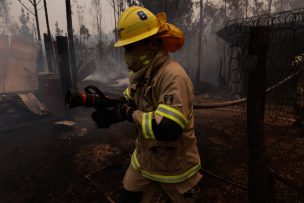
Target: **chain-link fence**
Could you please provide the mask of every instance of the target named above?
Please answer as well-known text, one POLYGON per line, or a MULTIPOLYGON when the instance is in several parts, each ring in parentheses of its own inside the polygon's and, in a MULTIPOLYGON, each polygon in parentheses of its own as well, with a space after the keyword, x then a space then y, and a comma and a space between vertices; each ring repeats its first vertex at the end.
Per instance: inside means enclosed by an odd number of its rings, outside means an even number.
POLYGON ((248 103, 244 102, 234 107, 235 117, 235 126, 244 131, 247 129, 247 134, 249 140, 251 131, 255 131, 254 127, 259 127, 258 125, 249 127, 251 118, 246 118, 249 112, 255 109, 263 113, 262 119, 264 127, 259 126, 265 130, 257 132, 264 135, 262 140, 266 152, 264 155, 268 161, 268 166, 274 185, 277 202, 304 202, 304 133, 302 124, 304 116, 303 111, 304 107, 303 103, 304 99, 303 90, 304 67, 303 63, 304 43, 304 9, 299 9, 244 19, 231 20, 224 29, 217 34, 227 41, 231 48, 230 52, 229 71, 229 85, 233 98, 244 98, 251 95, 257 96, 257 108, 248 109, 248 103), (264 83, 264 95, 255 90, 261 88, 261 83, 264 83), (256 75, 254 84, 250 79, 250 75, 256 75), (262 105, 258 106, 261 101, 262 105))

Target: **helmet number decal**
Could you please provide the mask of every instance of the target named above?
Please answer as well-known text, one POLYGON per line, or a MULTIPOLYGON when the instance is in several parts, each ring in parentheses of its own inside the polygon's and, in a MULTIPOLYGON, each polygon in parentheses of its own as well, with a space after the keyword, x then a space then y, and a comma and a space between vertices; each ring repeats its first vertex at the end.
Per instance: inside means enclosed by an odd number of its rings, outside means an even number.
POLYGON ((138 13, 137 11, 137 14, 141 20, 145 20, 149 18, 148 17, 143 11, 139 11, 138 13))

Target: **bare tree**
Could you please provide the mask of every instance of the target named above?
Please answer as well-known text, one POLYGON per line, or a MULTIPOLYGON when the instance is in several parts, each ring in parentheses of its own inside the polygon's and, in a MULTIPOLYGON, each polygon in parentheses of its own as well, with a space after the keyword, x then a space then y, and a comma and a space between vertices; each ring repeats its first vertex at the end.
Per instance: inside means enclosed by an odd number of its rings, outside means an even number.
POLYGON ((80 5, 78 1, 80 0, 73 0, 74 5, 75 3, 77 13, 78 21, 79 31, 80 33, 81 26, 84 25, 84 14, 83 16, 85 9, 84 5, 80 5))
POLYGON ((299 8, 304 7, 304 1, 302 0, 292 0, 294 1, 289 1, 290 7, 291 9, 295 9, 299 8))
POLYGON ((268 0, 268 14, 270 14, 272 10, 272 4, 273 0, 268 0))
POLYGON ((259 15, 258 2, 258 0, 253 0, 255 8, 255 14, 258 15, 259 15))
POLYGON ((46 0, 43 0, 45 13, 46 24, 47 26, 48 35, 51 36, 51 30, 50 32, 49 22, 48 13, 46 0))
POLYGON ((186 39, 189 39, 185 41, 186 49, 185 48, 186 54, 186 71, 189 75, 190 71, 190 69, 191 63, 189 63, 193 60, 191 58, 192 54, 191 49, 192 45, 192 41, 194 37, 194 32, 192 31, 193 27, 192 28, 193 24, 193 23, 192 19, 191 21, 189 20, 186 25, 188 25, 189 26, 187 30, 186 30, 188 38, 186 39))
POLYGON ((273 6, 275 7, 276 11, 280 11, 292 9, 296 9, 299 8, 304 7, 304 1, 302 0, 288 0, 290 1, 282 0, 273 0, 273 6))
POLYGON ((266 13, 268 13, 269 10, 267 9, 263 9, 264 3, 264 1, 262 0, 253 0, 254 5, 253 9, 254 13, 254 15, 260 15, 266 13))
POLYGON ((72 85, 74 89, 77 89, 78 87, 78 79, 76 67, 76 59, 74 45, 73 29, 72 22, 72 17, 71 4, 70 0, 66 0, 66 8, 67 26, 68 35, 69 47, 70 57, 71 65, 71 69, 73 81, 72 85))
MULTIPOLYGON (((203 10, 203 0, 200 0, 199 2, 200 8, 200 12, 199 29, 199 39, 198 52, 197 67, 196 71, 195 84, 196 88, 199 88, 200 84, 200 80, 201 64, 201 60, 202 44, 202 37, 203 21, 203 15, 204 17, 203 10)), ((206 3, 208 3, 208 0, 207 1, 206 3)))
POLYGON ((117 16, 115 0, 111 0, 111 4, 113 8, 114 22, 114 33, 116 41, 117 41, 117 32, 118 34, 117 29, 117 16))
POLYGON ((25 0, 18 0, 19 3, 30 13, 35 17, 36 23, 37 32, 38 38, 39 43, 41 40, 40 28, 39 23, 38 11, 44 7, 42 6, 39 8, 38 8, 41 2, 41 0, 26 0, 30 4, 32 8, 31 8, 24 2, 25 0), (34 10, 34 11, 32 10, 33 8, 34 10))
POLYGON ((91 0, 92 9, 94 17, 94 23, 96 27, 97 31, 98 39, 98 45, 99 53, 101 56, 102 50, 102 5, 101 0, 91 0))
POLYGON ((281 11, 284 9, 284 0, 277 0, 277 6, 278 4, 277 8, 280 12, 281 11))
POLYGON ((33 40, 33 36, 30 28, 28 24, 29 24, 30 20, 29 13, 25 13, 24 9, 22 7, 21 11, 21 15, 19 16, 19 20, 21 24, 21 26, 19 30, 19 34, 24 38, 31 41, 33 40))
POLYGON ((248 15, 249 3, 249 0, 244 0, 245 1, 244 4, 245 16, 247 19, 248 15))
POLYGON ((7 27, 9 20, 9 15, 10 5, 11 5, 10 1, 6 0, 0 0, 0 29, 2 28, 4 32, 7 28, 7 27))
POLYGON ((169 22, 172 22, 178 25, 182 25, 184 23, 180 23, 185 19, 183 18, 189 14, 193 15, 192 14, 193 6, 195 3, 191 1, 187 0, 161 0, 159 1, 143 0, 138 1, 143 4, 142 5, 146 7, 154 13, 165 12, 167 16, 169 22))
POLYGON ((63 34, 63 30, 59 28, 59 25, 57 20, 55 23, 55 35, 58 36, 62 35, 63 34))
MULTIPOLYGON (((118 37, 118 33, 117 24, 119 18, 122 13, 126 8, 126 7, 134 5, 138 5, 139 4, 137 1, 133 0, 126 0, 128 1, 120 0, 110 0, 109 2, 113 9, 114 21, 114 30, 113 32, 115 37, 115 41, 117 41, 118 37)), ((115 49, 115 53, 117 60, 121 62, 121 58, 122 53, 121 50, 117 49, 115 49)))
POLYGON ((134 0, 127 0, 127 2, 126 2, 123 0, 110 0, 110 2, 109 2, 113 9, 114 21, 114 29, 115 39, 117 40, 118 31, 117 30, 117 25, 118 19, 121 14, 125 9, 127 6, 138 5, 138 2, 134 0))

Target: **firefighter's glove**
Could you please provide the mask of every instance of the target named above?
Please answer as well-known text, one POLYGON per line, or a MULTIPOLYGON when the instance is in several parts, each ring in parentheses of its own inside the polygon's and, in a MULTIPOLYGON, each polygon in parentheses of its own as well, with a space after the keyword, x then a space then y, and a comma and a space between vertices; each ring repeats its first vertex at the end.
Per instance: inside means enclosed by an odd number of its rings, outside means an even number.
POLYGON ((91 117, 99 129, 100 128, 109 128, 112 124, 120 122, 126 120, 133 122, 133 118, 132 115, 135 110, 136 110, 134 105, 127 102, 125 98, 124 98, 120 100, 120 102, 113 107, 109 108, 98 109, 92 113, 91 117))
POLYGON ((104 108, 106 109, 98 109, 92 113, 91 118, 92 116, 93 121, 94 121, 98 128, 109 128, 111 124, 117 123, 121 121, 122 121, 117 115, 116 110, 114 109, 110 109, 104 108))
POLYGON ((133 122, 133 118, 132 115, 135 110, 136 110, 135 106, 127 102, 125 98, 122 98, 120 104, 116 106, 115 110, 118 117, 119 118, 122 120, 129 120, 127 121, 133 122))

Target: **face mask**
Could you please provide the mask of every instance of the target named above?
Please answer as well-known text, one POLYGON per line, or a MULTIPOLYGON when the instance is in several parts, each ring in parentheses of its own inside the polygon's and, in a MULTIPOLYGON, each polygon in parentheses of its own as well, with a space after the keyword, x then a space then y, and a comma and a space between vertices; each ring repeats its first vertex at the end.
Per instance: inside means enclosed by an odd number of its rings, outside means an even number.
POLYGON ((130 84, 134 84, 138 83, 141 79, 143 79, 144 76, 146 72, 147 68, 147 67, 140 69, 136 72, 134 72, 130 70, 128 72, 128 76, 130 84))
POLYGON ((127 65, 129 70, 136 72, 145 67, 150 65, 154 57, 154 55, 151 51, 147 51, 143 52, 143 51, 139 53, 129 53, 125 52, 124 54, 124 58, 125 62, 127 65))

